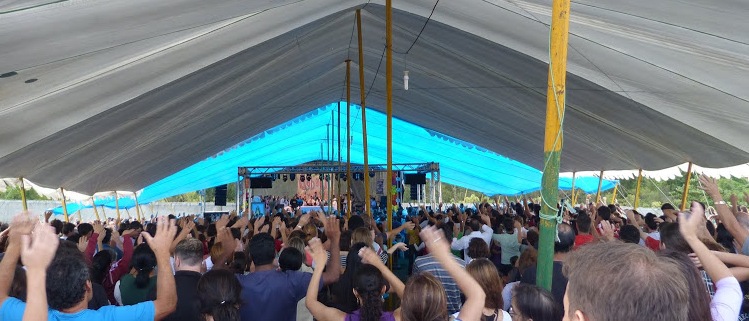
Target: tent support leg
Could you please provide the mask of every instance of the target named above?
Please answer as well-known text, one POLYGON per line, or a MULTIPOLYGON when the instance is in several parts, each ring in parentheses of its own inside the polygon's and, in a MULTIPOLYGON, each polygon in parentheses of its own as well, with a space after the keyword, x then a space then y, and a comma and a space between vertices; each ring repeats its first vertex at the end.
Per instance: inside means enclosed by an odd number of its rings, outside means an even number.
MULTIPOLYGON (((440 205, 443 201, 442 186, 441 177, 441 172, 438 168, 437 173, 437 178, 438 196, 438 203, 440 203, 440 205)), ((441 212, 441 207, 440 210, 441 212)))
POLYGON ((351 60, 347 59, 346 61, 346 96, 347 118, 347 128, 346 132, 347 144, 347 174, 346 179, 347 191, 347 195, 346 199, 347 203, 347 212, 346 210, 347 218, 351 216, 352 207, 353 203, 351 197, 351 183, 352 179, 351 172, 351 161, 350 157, 351 151, 351 138, 352 136, 350 131, 351 113, 350 99, 351 95, 350 80, 350 66, 351 60))
POLYGON ((338 164, 335 177, 336 177, 338 187, 337 196, 337 210, 339 214, 342 212, 341 181, 342 156, 341 153, 341 105, 339 100, 337 109, 338 113, 338 121, 337 119, 338 125, 337 131, 338 149, 338 164))
POLYGON ((141 212, 139 203, 136 192, 135 194, 134 192, 135 203, 136 207, 136 216, 138 221, 141 221, 141 212))
POLYGON ((66 223, 69 222, 69 216, 68 214, 66 201, 64 192, 64 188, 61 187, 60 189, 62 198, 62 205, 63 209, 64 219, 66 223))
POLYGON ((565 103, 565 88, 569 22, 570 0, 554 0, 552 6, 551 38, 549 74, 547 97, 545 140, 544 139, 545 163, 542 179, 542 203, 539 246, 537 284, 541 287, 551 291, 553 264, 553 251, 557 228, 556 224, 557 210, 556 206, 559 199, 558 187, 560 159, 563 143, 563 122, 565 103))
POLYGON ((693 163, 689 161, 688 166, 687 173, 684 187, 683 192, 681 205, 680 210, 683 211, 686 209, 687 205, 687 201, 690 185, 690 183, 692 175, 692 169, 693 163))
MULTIPOLYGON (((392 231, 393 221, 393 199, 394 195, 390 192, 392 187, 393 175, 392 166, 393 162, 392 153, 392 133, 393 97, 393 90, 392 77, 393 79, 392 56, 392 0, 386 0, 386 61, 386 103, 387 125, 387 177, 386 181, 388 185, 388 198, 387 211, 388 231, 392 231)), ((389 248, 392 244, 391 239, 386 242, 389 248)))
POLYGON ((115 196, 115 200, 116 214, 118 224, 121 221, 121 217, 119 205, 119 198, 117 192, 118 191, 114 191, 115 196))
POLYGON ((615 189, 614 187, 612 199, 610 204, 616 204, 617 193, 618 189, 618 184, 619 183, 615 184, 615 189))
POLYGON ((575 189, 576 181, 576 173, 577 172, 573 171, 572 184, 570 199, 571 205, 574 206, 576 205, 576 193, 575 189))
POLYGON ((364 159, 363 157, 365 193, 365 212, 371 215, 370 196, 371 198, 370 189, 370 178, 369 173, 367 129, 366 112, 366 96, 364 78, 364 63, 363 44, 362 27, 361 10, 357 8, 356 14, 358 37, 358 49, 359 59, 358 63, 359 67, 359 78, 361 102, 362 134, 363 151, 364 159))
POLYGON ((640 197, 641 188, 642 176, 643 169, 639 169, 636 188, 635 193, 634 208, 636 211, 639 207, 640 197))
POLYGON ((604 171, 602 170, 599 175, 599 181, 598 188, 596 196, 595 205, 597 207, 601 200, 601 194, 603 179, 604 171))
POLYGON ((100 221, 100 217, 97 209, 95 204, 95 200, 94 200, 93 196, 91 197, 92 207, 97 221, 100 221))
POLYGON ((22 202, 22 205, 23 211, 27 211, 28 209, 26 194, 25 186, 23 177, 21 177, 20 179, 19 177, 20 185, 20 190, 22 202))

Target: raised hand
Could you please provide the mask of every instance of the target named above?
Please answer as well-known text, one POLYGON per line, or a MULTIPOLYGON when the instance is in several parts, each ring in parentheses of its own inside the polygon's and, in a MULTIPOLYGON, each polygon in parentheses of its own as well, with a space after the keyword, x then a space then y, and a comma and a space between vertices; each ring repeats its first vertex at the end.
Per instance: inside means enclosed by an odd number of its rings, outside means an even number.
POLYGON ((100 235, 104 234, 105 231, 105 227, 99 222, 97 221, 92 224, 94 233, 100 235))
POLYGON ((86 236, 81 236, 78 241, 77 246, 77 247, 81 252, 85 253, 88 243, 88 239, 90 239, 86 236))
POLYGON ((54 232, 54 229, 48 225, 38 224, 32 235, 22 235, 21 260, 28 271, 45 271, 54 257, 60 240, 54 232))
POLYGON ((419 233, 420 237, 424 242, 428 249, 430 253, 436 256, 441 255, 452 255, 450 251, 450 243, 446 240, 442 231, 432 226, 422 230, 420 234, 419 233))
POLYGON ((13 219, 10 226, 9 236, 12 243, 20 244, 21 240, 21 236, 30 234, 38 222, 37 220, 33 218, 29 212, 23 212, 16 215, 13 219))
POLYGON ((716 180, 705 175, 700 175, 699 180, 701 184, 700 188, 713 199, 722 197, 719 190, 716 180))
POLYGON ((363 263, 373 265, 378 267, 383 264, 379 255, 376 254, 371 248, 367 247, 362 247, 364 248, 361 248, 358 254, 361 258, 363 263))
POLYGON ((253 224, 254 230, 256 233, 260 233, 261 232, 261 228, 265 222, 267 217, 263 216, 262 217, 258 217, 253 224))
POLYGON ((341 232, 340 228, 339 219, 332 215, 322 220, 325 226, 325 233, 328 238, 332 240, 336 240, 340 239, 341 232))
POLYGON ((176 236, 177 230, 174 220, 169 220, 168 217, 159 217, 157 221, 156 233, 153 237, 146 232, 142 232, 141 235, 157 256, 170 257, 170 250, 172 242, 176 236))
POLYGON ((400 242, 393 245, 393 248, 402 251, 406 251, 408 250, 408 246, 404 243, 402 242, 400 242))
POLYGON ((613 241, 615 238, 613 227, 609 221, 602 221, 601 223, 602 235, 606 240, 613 241))
POLYGON ((327 263, 328 258, 327 253, 324 248, 319 238, 315 237, 309 241, 309 248, 314 261, 316 266, 321 269, 324 268, 327 263))

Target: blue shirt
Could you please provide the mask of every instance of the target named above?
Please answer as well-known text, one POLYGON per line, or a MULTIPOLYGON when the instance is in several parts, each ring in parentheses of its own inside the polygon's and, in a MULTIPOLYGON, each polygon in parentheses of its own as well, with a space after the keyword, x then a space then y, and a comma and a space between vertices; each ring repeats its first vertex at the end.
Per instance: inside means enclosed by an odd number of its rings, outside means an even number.
POLYGON ((264 321, 268 320, 281 321, 296 321, 296 309, 298 301, 305 297, 312 275, 311 273, 295 271, 283 271, 269 270, 237 276, 242 286, 242 292, 241 296, 243 303, 240 309, 241 321, 264 321))
MULTIPOLYGON (((76 313, 65 313, 51 309, 48 310, 48 320, 53 321, 69 321, 80 320, 103 321, 126 321, 131 320, 135 321, 148 320, 154 320, 155 312, 153 301, 147 301, 135 305, 127 306, 104 306, 97 310, 83 310, 76 313)), ((24 302, 12 297, 8 297, 3 303, 0 309, 0 320, 7 321, 22 321, 23 315, 26 305, 24 302)))

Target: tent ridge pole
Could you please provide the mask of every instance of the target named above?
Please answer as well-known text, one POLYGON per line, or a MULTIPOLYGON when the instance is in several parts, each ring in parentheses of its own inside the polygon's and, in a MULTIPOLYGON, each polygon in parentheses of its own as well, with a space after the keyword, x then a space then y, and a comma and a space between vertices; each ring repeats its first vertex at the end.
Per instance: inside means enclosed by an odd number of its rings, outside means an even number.
POLYGON ((356 13, 358 40, 358 51, 359 59, 358 63, 359 67, 359 82, 361 101, 362 134, 363 152, 364 179, 365 191, 365 213, 371 214, 370 201, 370 182, 368 160, 367 120, 366 119, 366 99, 364 69, 363 39, 362 32, 362 28, 361 9, 357 9, 356 13))
POLYGON ((347 174, 346 178, 347 186, 347 195, 346 199, 347 203, 347 212, 346 210, 347 218, 351 216, 352 205, 351 190, 351 160, 350 156, 351 152, 351 123, 351 104, 350 106, 351 91, 350 84, 351 86, 350 75, 350 66, 351 60, 347 58, 346 63, 346 96, 347 118, 347 128, 346 132, 347 144, 347 174))
POLYGON ((687 206, 687 200, 690 186, 690 182, 692 175, 692 171, 693 163, 690 161, 688 164, 687 174, 683 191, 682 200, 680 208, 681 212, 685 210, 687 206))
POLYGON ((641 185, 643 174, 642 176, 643 171, 640 167, 638 174, 637 183, 635 193, 634 208, 636 211, 639 207, 640 199, 641 185))

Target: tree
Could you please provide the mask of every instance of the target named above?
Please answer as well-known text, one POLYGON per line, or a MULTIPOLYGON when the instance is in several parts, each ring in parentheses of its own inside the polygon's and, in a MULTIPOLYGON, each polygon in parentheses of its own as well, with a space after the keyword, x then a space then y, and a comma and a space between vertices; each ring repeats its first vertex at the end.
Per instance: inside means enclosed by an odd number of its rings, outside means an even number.
MULTIPOLYGON (((11 186, 6 189, 5 192, 0 192, 0 199, 11 200, 22 200, 21 193, 21 187, 11 186)), ((50 200, 47 197, 40 195, 33 189, 26 190, 26 200, 50 200)))

